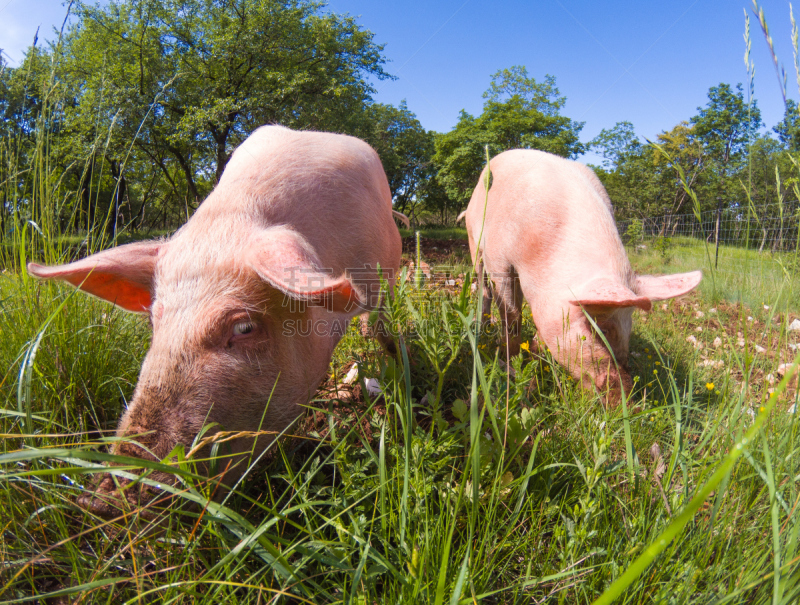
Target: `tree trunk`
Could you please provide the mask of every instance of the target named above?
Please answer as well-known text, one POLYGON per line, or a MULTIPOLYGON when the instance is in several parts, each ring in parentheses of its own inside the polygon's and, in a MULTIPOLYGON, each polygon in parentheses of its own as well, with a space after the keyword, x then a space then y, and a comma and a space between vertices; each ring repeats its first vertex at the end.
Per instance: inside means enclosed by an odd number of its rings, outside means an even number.
POLYGON ((170 145, 167 149, 177 160, 183 172, 187 182, 188 193, 194 200, 193 207, 196 207, 199 202, 200 196, 195 183, 193 172, 189 163, 180 150, 170 145))
POLYGON ((116 239, 121 207, 123 198, 127 192, 127 185, 126 180, 122 172, 122 164, 117 160, 109 159, 111 170, 111 175, 117 183, 114 192, 113 204, 114 206, 112 230, 112 236, 116 239))
POLYGON ((228 123, 222 130, 218 130, 214 125, 209 125, 209 129, 216 144, 216 156, 217 162, 215 178, 218 184, 230 158, 227 152, 227 141, 231 130, 231 126, 236 117, 236 113, 228 116, 228 123))

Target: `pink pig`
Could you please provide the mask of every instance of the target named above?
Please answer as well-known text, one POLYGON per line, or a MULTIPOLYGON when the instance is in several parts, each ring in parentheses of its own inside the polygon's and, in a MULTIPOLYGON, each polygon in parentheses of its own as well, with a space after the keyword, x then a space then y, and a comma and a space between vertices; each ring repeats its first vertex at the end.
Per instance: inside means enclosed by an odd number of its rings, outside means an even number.
MULTIPOLYGON (((484 170, 465 213, 470 248, 479 276, 485 271, 494 283, 494 291, 511 356, 517 354, 520 347, 520 320, 523 297, 528 301, 539 336, 557 360, 587 387, 592 384, 602 391, 608 390, 611 403, 619 400, 620 383, 628 394, 633 384, 626 367, 634 308, 649 310, 652 302, 682 295, 695 288, 703 277, 700 271, 664 276, 637 276, 632 270, 617 231, 609 198, 602 185, 592 170, 576 162, 536 150, 511 150, 500 154, 490 161, 491 181, 487 202, 484 170), (593 318, 604 335, 620 368, 618 372, 607 349, 584 314, 584 310, 593 318)), ((484 315, 490 311, 492 291, 485 288, 484 315)))
MULTIPOLYGON (((115 444, 113 453, 160 461, 179 443, 189 449, 204 424, 215 423, 224 431, 273 431, 272 435, 233 441, 232 453, 260 453, 302 410, 328 372, 332 351, 354 317, 380 305, 378 264, 391 286, 401 258, 401 238, 394 222, 390 190, 378 154, 364 142, 348 136, 315 132, 298 132, 274 125, 259 128, 235 150, 216 188, 187 223, 172 238, 120 246, 63 266, 47 267, 31 263, 27 270, 37 277, 60 279, 130 311, 150 314, 154 334, 130 405, 123 415, 116 434, 121 437, 134 436, 137 444, 125 441, 115 444)), ((110 476, 100 483, 95 497, 82 497, 81 505, 109 515, 117 498, 110 476)), ((224 478, 228 483, 240 476, 244 465, 242 459, 224 478)), ((169 482, 169 476, 156 473, 151 478, 169 482)), ((378 329, 384 346, 392 342, 378 329)), ((128 501, 141 497, 126 493, 128 501)))

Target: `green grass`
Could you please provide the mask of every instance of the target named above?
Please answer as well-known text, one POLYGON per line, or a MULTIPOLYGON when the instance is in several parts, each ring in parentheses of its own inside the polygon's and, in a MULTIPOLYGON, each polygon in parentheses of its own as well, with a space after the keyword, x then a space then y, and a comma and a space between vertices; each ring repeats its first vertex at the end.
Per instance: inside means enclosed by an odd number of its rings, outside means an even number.
POLYGON ((418 230, 422 237, 437 240, 467 240, 467 233, 465 228, 461 227, 438 227, 426 228, 425 227, 418 229, 411 229, 399 228, 402 237, 413 237, 418 230))
POLYGON ((667 273, 702 269, 705 275, 699 290, 712 301, 725 300, 742 303, 752 308, 759 308, 766 304, 776 306, 782 311, 800 312, 800 266, 796 253, 773 253, 768 250, 761 252, 755 250, 723 245, 719 249, 719 256, 715 269, 715 251, 713 242, 707 245, 701 240, 685 237, 675 237, 664 252, 657 251, 653 237, 628 247, 629 257, 634 268, 640 272, 667 273))
MULTIPOLYGON (((504 354, 493 337, 472 337, 470 318, 478 302, 470 294, 402 287, 389 314, 408 344, 410 359, 389 359, 354 329, 341 341, 330 370, 340 376, 350 361, 360 360, 362 376, 380 377, 386 400, 339 402, 320 390, 316 418, 293 430, 303 438, 285 438, 222 505, 210 499, 215 484, 192 476, 192 463, 162 463, 184 477, 180 497, 198 505, 194 510, 161 512, 157 532, 139 512, 109 522, 94 517, 74 504, 107 457, 101 436, 112 427, 131 391, 149 337, 146 323, 80 293, 8 273, 0 277, 2 386, 0 477, 0 600, 7 602, 53 598, 52 602, 265 603, 474 603, 592 603, 630 568, 635 576, 622 592, 624 603, 793 603, 800 599, 797 442, 800 425, 788 410, 798 395, 793 387, 768 401, 768 377, 790 353, 785 325, 771 310, 751 310, 696 295, 636 317, 630 366, 637 380, 625 417, 622 408, 606 411, 597 395, 583 391, 545 354, 524 353, 512 361, 517 375, 511 380, 494 362, 504 354), (51 314, 30 368, 20 376, 21 365, 51 314), (700 351, 685 340, 690 333, 705 345, 700 351), (761 430, 739 449, 747 431, 761 430), (659 547, 662 531, 675 535, 659 547)), ((678 249, 667 269, 693 268, 678 249)), ((535 332, 527 313, 522 334, 529 343, 535 332)))

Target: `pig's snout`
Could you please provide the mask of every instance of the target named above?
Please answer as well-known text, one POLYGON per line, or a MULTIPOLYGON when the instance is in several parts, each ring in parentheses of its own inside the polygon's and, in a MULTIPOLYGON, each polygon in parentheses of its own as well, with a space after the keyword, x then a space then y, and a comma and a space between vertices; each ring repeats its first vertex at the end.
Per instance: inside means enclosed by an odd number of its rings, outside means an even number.
POLYGON ((633 386, 632 378, 624 365, 620 365, 618 370, 609 358, 606 363, 600 364, 600 366, 596 371, 594 379, 594 385, 600 394, 607 394, 607 402, 612 407, 616 407, 621 404, 622 396, 622 391, 624 390, 626 397, 630 397, 633 386))

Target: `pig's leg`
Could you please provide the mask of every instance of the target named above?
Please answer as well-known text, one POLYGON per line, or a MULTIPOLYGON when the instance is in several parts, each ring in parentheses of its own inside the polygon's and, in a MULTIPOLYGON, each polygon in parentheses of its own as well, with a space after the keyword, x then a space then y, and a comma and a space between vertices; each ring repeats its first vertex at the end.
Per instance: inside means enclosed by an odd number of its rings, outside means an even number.
POLYGON ((495 284, 496 298, 502 324, 504 341, 507 345, 509 359, 518 354, 520 347, 522 294, 517 273, 511 267, 503 273, 493 275, 493 280, 495 284))
POLYGON ((382 312, 379 312, 375 323, 369 327, 369 320, 370 312, 362 314, 360 319, 362 335, 374 337, 386 352, 394 357, 397 351, 394 339, 386 326, 385 318, 382 312))

